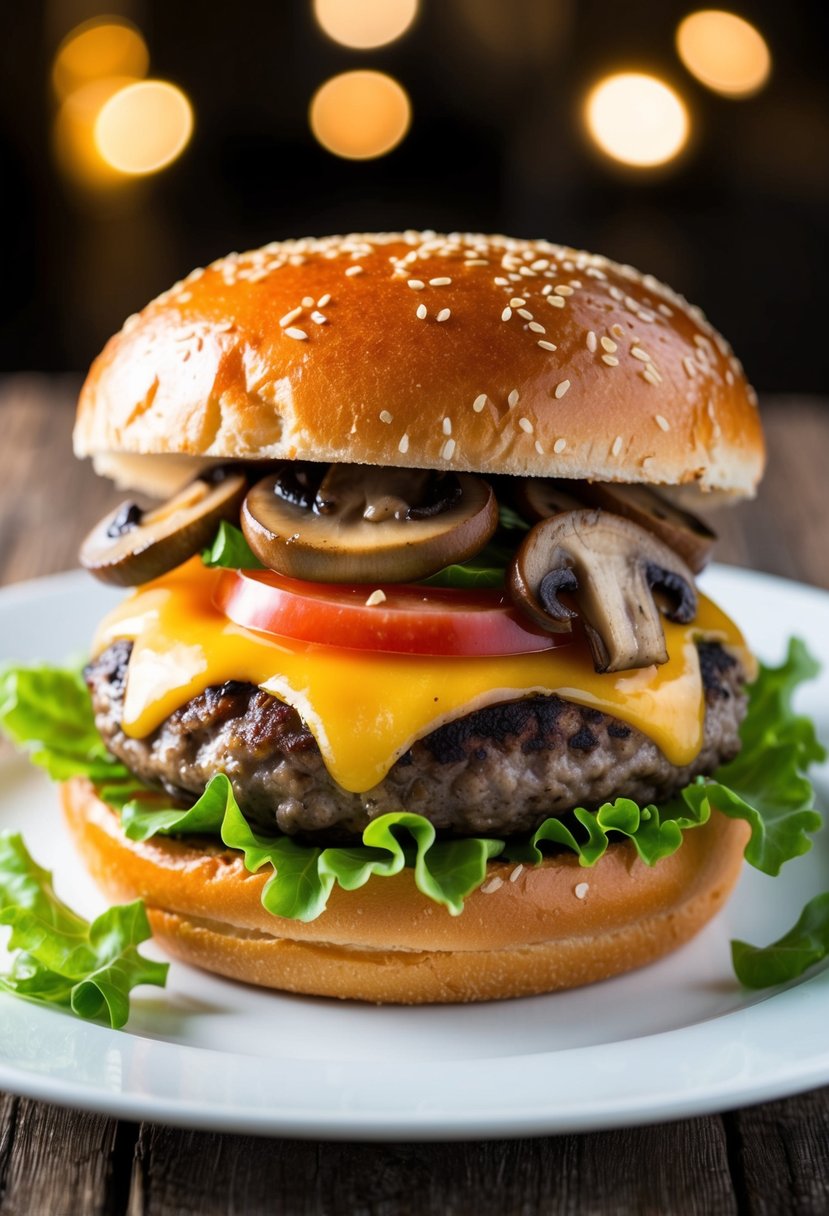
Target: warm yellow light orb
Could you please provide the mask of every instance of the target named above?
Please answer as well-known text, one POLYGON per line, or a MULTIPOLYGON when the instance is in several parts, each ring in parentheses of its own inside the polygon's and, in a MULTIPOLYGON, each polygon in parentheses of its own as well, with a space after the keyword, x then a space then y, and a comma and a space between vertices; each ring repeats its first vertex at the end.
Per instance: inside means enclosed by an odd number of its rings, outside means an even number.
POLYGON ((310 103, 309 120, 313 134, 326 149, 341 157, 351 159, 372 159, 386 154, 400 143, 408 131, 411 120, 411 105, 407 93, 396 80, 380 72, 360 70, 341 74, 326 81, 318 90, 310 103))
POLYGON ((76 27, 62 41, 56 53, 52 73, 53 85, 59 98, 64 99, 73 91, 94 80, 119 76, 137 78, 145 77, 149 64, 149 53, 141 33, 130 23, 120 18, 107 17, 92 19, 76 27))
POLYGON ((418 12, 418 0, 314 0, 314 13, 320 27, 331 39, 347 47, 364 49, 382 46, 402 36, 412 24, 418 12))
POLYGON ((116 77, 92 81, 74 90, 61 105, 56 115, 53 134, 54 150, 60 168, 69 179, 84 188, 105 189, 124 183, 125 177, 102 159, 95 140, 95 123, 102 107, 116 92, 133 82, 127 78, 116 77))
POLYGON ((760 32, 747 21, 733 13, 719 10, 702 10, 691 14, 680 23, 676 35, 677 51, 687 69, 702 83, 714 91, 733 98, 751 96, 763 87, 771 73, 771 56, 768 46, 760 32))
POLYGON ((167 166, 178 157, 188 142, 193 128, 192 108, 185 94, 177 87, 163 80, 138 81, 119 90, 104 103, 95 122, 95 143, 103 160, 122 174, 134 176, 151 174, 167 166))
POLYGON ((599 148, 608 156, 627 165, 643 168, 661 165, 675 158, 686 144, 690 128, 688 112, 681 98, 668 84, 654 76, 641 73, 620 73, 602 79, 591 91, 585 105, 585 119, 588 131, 599 148))

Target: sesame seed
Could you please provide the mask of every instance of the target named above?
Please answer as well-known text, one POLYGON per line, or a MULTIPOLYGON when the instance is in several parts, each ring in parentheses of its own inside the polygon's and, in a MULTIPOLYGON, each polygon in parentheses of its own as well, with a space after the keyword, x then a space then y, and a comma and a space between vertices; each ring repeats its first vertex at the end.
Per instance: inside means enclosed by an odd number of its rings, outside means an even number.
POLYGON ((639 319, 643 322, 649 324, 655 321, 656 318, 654 313, 646 310, 640 310, 638 314, 639 319))
POLYGON ((760 402, 756 391, 751 384, 746 387, 746 396, 751 406, 756 408, 760 402))
POLYGON ((518 308, 518 313, 522 318, 528 321, 533 321, 533 314, 528 310, 524 308, 518 308))
POLYGON ((540 441, 536 439, 534 446, 536 452, 540 455, 544 455, 544 449, 540 441))
POLYGON ((444 322, 450 318, 451 314, 451 310, 448 308, 444 308, 437 313, 436 320, 439 322, 444 322))
POLYGON ((495 876, 480 888, 482 892, 486 894, 496 892, 503 884, 503 880, 499 877, 495 876))
POLYGON ((443 446, 441 453, 441 457, 445 460, 451 460, 455 450, 456 442, 454 438, 448 438, 443 446))
POLYGON ((305 296, 301 302, 303 307, 310 308, 314 306, 314 301, 313 297, 305 296))
POLYGON ((315 310, 311 315, 311 320, 317 324, 327 324, 327 318, 324 314, 319 311, 315 310))
POLYGON ((296 307, 284 315, 279 322, 280 327, 285 327, 291 324, 291 322, 301 315, 302 311, 302 307, 296 307))
POLYGON ((623 440, 621 436, 616 436, 611 447, 611 453, 614 457, 620 454, 623 444, 623 440))
POLYGON ((507 399, 509 407, 513 407, 518 404, 520 397, 519 391, 517 389, 513 389, 509 394, 507 399))
POLYGON ((624 294, 616 285, 611 285, 608 290, 610 297, 617 301, 620 302, 624 299, 624 294))
POLYGON ((537 342, 538 346, 544 350, 553 352, 557 350, 557 345, 547 340, 542 339, 537 342))
POLYGON ((445 435, 451 435, 452 431, 452 423, 450 417, 444 417, 442 421, 442 430, 445 435))
POLYGON ((326 306, 330 301, 331 297, 330 293, 326 293, 317 300, 317 307, 322 308, 326 306))
POLYGON ((655 386, 658 386, 659 380, 653 371, 650 364, 642 373, 642 377, 649 383, 655 386))
POLYGON ((434 286, 439 286, 450 285, 452 281, 451 277, 441 276, 429 280, 429 285, 434 286))
POLYGON ((603 362, 608 366, 614 367, 619 365, 619 359, 614 356, 610 354, 603 354, 601 357, 603 362))
POLYGON ((301 329, 294 327, 289 327, 284 330, 285 336, 298 340, 307 340, 308 334, 301 329))
POLYGON ((417 318, 421 319, 425 319, 428 315, 428 311, 425 305, 421 304, 416 310, 416 314, 417 318))
POLYGON ((499 276, 495 276, 494 281, 495 285, 500 286, 508 286, 510 281, 506 278, 499 276))
POLYGON ((541 294, 544 296, 548 296, 553 289, 552 284, 548 283, 541 288, 541 294))
POLYGON ((365 602, 365 605, 370 607, 378 605, 386 601, 386 595, 382 589, 375 589, 368 597, 365 602))
POLYGON ((463 265, 470 267, 475 266, 484 266, 489 265, 489 261, 487 259, 477 258, 467 258, 463 265))
POLYGON ((531 321, 528 326, 531 331, 537 333, 546 333, 546 330, 544 326, 538 322, 534 321, 531 321))
POLYGON ((663 303, 658 304, 658 311, 664 316, 668 318, 673 317, 673 312, 670 307, 663 303))
POLYGON ((573 288, 568 285, 561 284, 554 287, 554 293, 559 296, 566 297, 574 294, 573 288))
POLYGON ((689 378, 694 378, 696 371, 696 366, 692 357, 687 355, 682 358, 683 366, 689 378))
POLYGON ((526 305, 527 301, 521 297, 514 297, 508 302, 512 308, 520 308, 526 305))
POLYGON ((670 424, 664 416, 660 414, 655 414, 654 420, 663 432, 668 432, 670 429, 670 424))
POLYGON ((407 279, 407 285, 412 289, 418 291, 425 289, 425 284, 422 280, 416 279, 407 279))
POLYGON ((646 370, 652 375, 657 383, 662 383, 662 377, 659 373, 655 365, 652 362, 647 364, 646 370))
POLYGON ((390 424, 393 420, 393 415, 389 411, 384 409, 380 412, 379 417, 382 422, 386 424, 390 424))
POLYGON ((532 433, 534 428, 532 423, 527 417, 521 417, 519 420, 519 427, 526 433, 532 433))
POLYGON ((474 412, 479 413, 483 411, 487 401, 487 394, 479 394, 475 399, 472 406, 474 412))
POLYGON ((586 882, 579 882, 574 889, 574 893, 577 899, 582 900, 586 897, 590 885, 586 882))
POLYGON ((517 881, 520 877, 524 869, 523 864, 518 864, 512 871, 509 877, 509 881, 513 883, 517 881))
POLYGON ((645 362, 650 363, 651 359, 647 352, 637 345, 631 348, 630 354, 636 359, 645 362))
POLYGON ((562 297, 552 294, 547 296, 547 303, 558 308, 565 308, 565 301, 562 297))
POLYGON ((569 379, 565 379, 556 386, 554 393, 555 399, 561 399, 568 391, 571 385, 571 381, 569 379))
POLYGON ((614 353, 618 348, 616 342, 606 336, 602 336, 600 340, 602 348, 609 353, 614 353))
POLYGON ((567 445, 567 441, 563 438, 559 438, 554 442, 553 449, 554 453, 558 454, 562 453, 565 449, 567 445))
POLYGON ((725 371, 725 378, 726 382, 729 386, 733 386, 735 379, 734 375, 730 368, 725 371))
POLYGON ((408 450, 409 444, 409 438, 408 433, 404 433, 399 442, 398 446, 398 450, 401 454, 405 454, 408 450))
POLYGON ((520 274, 526 277, 537 277, 537 272, 533 270, 528 266, 520 266, 520 274))
POLYGON ((615 336, 619 338, 623 337, 625 332, 623 326, 617 322, 610 326, 610 332, 615 336))
POLYGON ((349 267, 345 272, 346 277, 352 277, 359 274, 363 273, 363 267, 358 265, 349 267))
POLYGON ((501 321, 506 322, 510 320, 512 316, 512 309, 509 307, 505 307, 501 314, 501 321))
POLYGON ((591 330, 587 333, 586 342, 588 349, 591 353, 595 352, 597 348, 597 337, 594 331, 591 330))

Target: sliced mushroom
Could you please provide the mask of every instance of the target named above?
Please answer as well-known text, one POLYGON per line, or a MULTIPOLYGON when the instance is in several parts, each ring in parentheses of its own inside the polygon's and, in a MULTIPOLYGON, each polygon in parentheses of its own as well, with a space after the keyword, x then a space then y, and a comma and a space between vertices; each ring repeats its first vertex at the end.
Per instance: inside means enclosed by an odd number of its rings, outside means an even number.
POLYGON ((518 492, 528 518, 540 519, 577 506, 598 507, 629 519, 658 536, 683 558, 694 573, 699 573, 709 560, 717 536, 699 518, 677 506, 648 485, 568 481, 560 479, 527 479, 518 492))
POLYGON ((202 474, 161 506, 145 512, 134 502, 124 502, 96 525, 83 541, 80 551, 80 563, 101 581, 122 586, 134 586, 151 580, 172 569, 194 555, 211 542, 221 520, 238 520, 239 510, 248 484, 245 474, 227 466, 215 466, 202 474))
POLYGON ((666 543, 631 521, 601 510, 577 510, 553 516, 535 525, 522 544, 509 570, 509 586, 514 603, 538 624, 553 632, 571 632, 575 618, 580 618, 590 645, 597 672, 623 671, 666 662, 668 658, 656 595, 665 617, 681 623, 689 623, 696 614, 697 600, 691 570, 666 543), (573 606, 559 599, 562 594, 572 597, 573 606))
POLYGON ((495 531, 498 520, 497 502, 489 484, 470 474, 445 474, 427 470, 384 468, 356 465, 304 466, 283 468, 261 480, 249 491, 242 508, 242 527, 252 551, 266 566, 290 577, 325 582, 404 582, 427 577, 451 563, 465 560, 483 547, 495 531))
POLYGON ((522 516, 529 521, 536 522, 562 512, 580 509, 589 504, 580 492, 587 483, 578 480, 568 481, 560 479, 529 478, 518 480, 512 493, 517 507, 522 516))

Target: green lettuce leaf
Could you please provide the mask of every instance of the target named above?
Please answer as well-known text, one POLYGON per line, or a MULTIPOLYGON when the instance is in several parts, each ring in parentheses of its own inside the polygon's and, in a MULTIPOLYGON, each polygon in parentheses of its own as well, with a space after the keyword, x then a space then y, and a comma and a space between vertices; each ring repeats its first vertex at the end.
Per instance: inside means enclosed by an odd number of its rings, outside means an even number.
POLYGON ((202 551, 201 557, 204 565, 211 568, 220 567, 235 569, 263 569, 262 565, 252 552, 244 535, 240 529, 227 521, 221 521, 216 536, 210 547, 202 551))
POLYGON ((0 728, 15 745, 27 751, 32 762, 45 770, 52 780, 61 781, 74 776, 87 777, 103 792, 111 806, 120 807, 141 785, 127 767, 108 752, 96 728, 89 693, 79 668, 64 668, 46 664, 27 666, 5 664, 0 669, 0 728))
POLYGON ((371 822, 364 831, 361 846, 321 848, 298 843, 288 836, 263 836, 253 830, 240 810, 229 779, 221 773, 211 780, 202 796, 190 810, 158 810, 138 799, 127 804, 122 811, 122 823, 128 838, 141 841, 159 834, 198 834, 219 835, 224 844, 243 853, 246 868, 253 874, 269 864, 274 871, 263 889, 262 904, 274 915, 302 921, 311 921, 323 912, 335 883, 350 891, 363 886, 371 876, 388 877, 411 865, 416 885, 424 894, 456 915, 462 911, 464 898, 484 881, 487 861, 502 851, 502 841, 483 839, 437 842, 435 829, 424 817, 403 812, 384 815, 371 822))
POLYGON ((19 834, 1 833, 0 838, 0 924, 11 928, 9 947, 13 957, 9 970, 0 976, 0 989, 39 1003, 64 1007, 81 1017, 120 1028, 128 1021, 131 990, 142 983, 164 987, 169 966, 144 958, 136 947, 152 935, 142 902, 112 907, 91 923, 78 916, 55 895, 51 874, 33 862, 19 834))
POLYGON ((798 977, 829 954, 829 891, 813 898, 804 908, 796 924, 778 940, 765 947, 757 947, 738 940, 731 942, 733 969, 741 983, 750 988, 761 988, 789 981, 798 977))

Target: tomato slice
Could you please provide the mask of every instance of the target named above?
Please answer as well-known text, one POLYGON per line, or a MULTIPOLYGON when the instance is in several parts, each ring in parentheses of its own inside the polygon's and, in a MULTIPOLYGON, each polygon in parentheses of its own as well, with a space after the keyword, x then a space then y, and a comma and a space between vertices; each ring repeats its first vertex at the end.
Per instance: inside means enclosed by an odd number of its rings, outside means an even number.
POLYGON ((543 651, 573 642, 573 634, 547 634, 517 613, 505 592, 497 589, 466 590, 397 584, 381 587, 322 584, 290 579, 273 572, 223 570, 213 596, 215 606, 237 625, 285 638, 340 648, 408 654, 451 656, 499 656, 543 651), (365 602, 381 589, 386 599, 370 606, 365 602))

